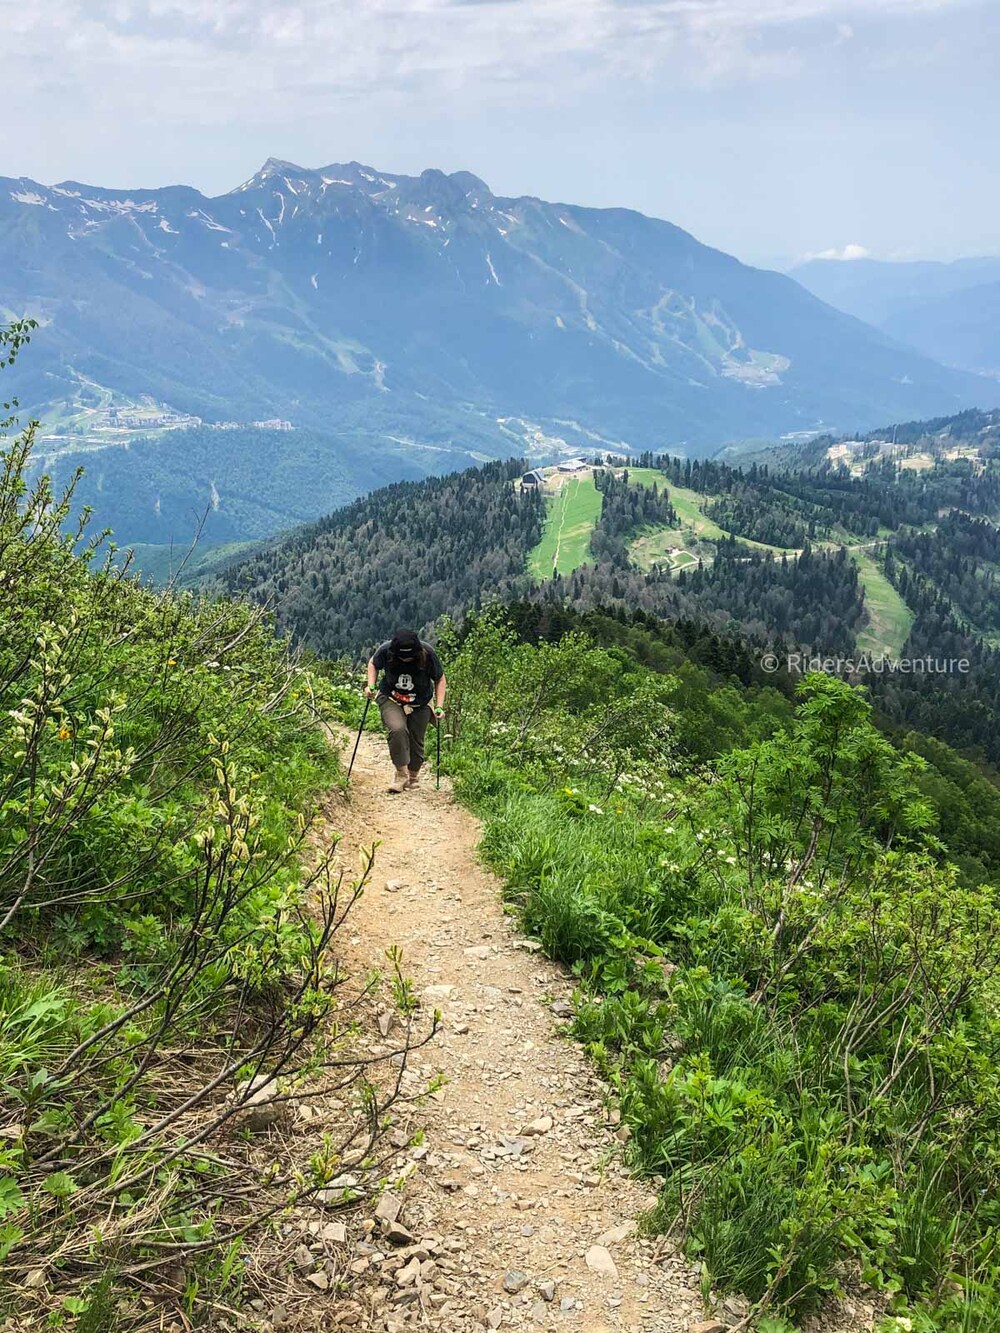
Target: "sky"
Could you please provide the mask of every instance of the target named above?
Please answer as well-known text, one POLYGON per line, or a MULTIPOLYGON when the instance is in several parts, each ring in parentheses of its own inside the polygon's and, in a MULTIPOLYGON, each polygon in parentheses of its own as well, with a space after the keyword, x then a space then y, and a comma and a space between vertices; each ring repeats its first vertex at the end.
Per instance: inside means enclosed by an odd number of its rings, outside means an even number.
POLYGON ((0 132, 0 175, 133 187, 186 183, 212 195, 232 189, 273 155, 310 167, 357 159, 389 172, 471 169, 499 194, 526 194, 596 206, 628 206, 668 219, 747 261, 785 267, 810 256, 947 259, 1000 252, 1000 4, 995 0, 0 0, 5 106, 0 132))

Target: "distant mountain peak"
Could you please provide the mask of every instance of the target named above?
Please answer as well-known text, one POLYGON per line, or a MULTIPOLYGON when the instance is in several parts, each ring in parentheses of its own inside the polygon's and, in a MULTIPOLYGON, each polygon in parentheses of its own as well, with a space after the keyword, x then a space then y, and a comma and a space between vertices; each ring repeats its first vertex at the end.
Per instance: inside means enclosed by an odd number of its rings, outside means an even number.
POLYGON ((230 193, 240 194, 271 185, 284 183, 293 189, 300 184, 320 191, 334 187, 351 187, 369 195, 381 194, 402 185, 445 207, 488 204, 494 197, 488 185, 473 173, 463 169, 449 174, 437 168, 427 168, 417 176, 381 172, 367 164, 354 160, 345 163, 335 162, 316 168, 309 168, 271 155, 256 173, 230 193))
POLYGON ((72 403, 84 425, 99 397, 79 376, 135 402, 145 396, 208 421, 292 419, 301 427, 337 425, 343 436, 440 468, 467 456, 522 449, 579 451, 599 446, 713 448, 732 439, 950 413, 970 402, 997 402, 995 384, 936 365, 815 299, 792 279, 742 265, 668 223, 630 211, 498 196, 472 171, 431 168, 412 175, 383 172, 355 160, 311 169, 272 155, 240 189, 211 199, 184 187, 127 191, 0 179, 0 261, 7 308, 41 313, 47 322, 31 351, 39 372, 35 401, 72 403))

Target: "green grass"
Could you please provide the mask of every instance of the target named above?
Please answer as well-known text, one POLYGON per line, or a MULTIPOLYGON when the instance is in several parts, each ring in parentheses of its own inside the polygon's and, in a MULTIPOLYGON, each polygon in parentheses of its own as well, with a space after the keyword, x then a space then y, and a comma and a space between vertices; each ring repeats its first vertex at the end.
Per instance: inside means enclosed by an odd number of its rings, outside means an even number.
POLYGON ((870 623, 858 634, 857 645, 860 651, 898 659, 901 655, 914 619, 913 613, 870 555, 857 547, 850 552, 858 567, 865 594, 865 601, 870 623))
POLYGON ((748 745, 714 754, 706 771, 678 752, 665 771, 661 725, 674 726, 666 678, 656 682, 661 706, 653 708, 642 672, 574 634, 557 643, 519 644, 488 620, 476 626, 449 665, 464 722, 452 756, 459 797, 483 818, 481 856, 505 880, 508 903, 548 955, 574 969, 574 1034, 615 1091, 631 1168, 660 1184, 659 1201, 643 1220, 645 1233, 669 1232, 703 1271, 703 1290, 736 1291, 753 1306, 754 1325, 793 1328, 837 1295, 844 1271, 867 1269, 901 1326, 923 1333, 991 1333, 1000 1304, 1000 1274, 992 1258, 998 1155, 988 1124, 1000 1087, 992 1051, 1000 1031, 991 994, 1000 939, 998 903, 990 888, 961 882, 923 831, 932 829, 914 765, 879 733, 865 695, 839 679, 814 675, 801 687, 796 716, 748 745), (971 1090, 962 1135, 937 1110, 936 1051, 947 1052, 942 1076, 971 1090), (796 903, 794 953, 779 930, 789 891, 787 869, 810 857, 809 882, 796 903))
MULTIPOLYGON (((637 468, 629 471, 630 481, 640 485, 656 484, 667 491, 680 521, 679 528, 657 528, 642 534, 631 545, 630 554, 637 565, 646 572, 658 564, 668 563, 674 571, 695 565, 700 554, 707 558, 703 552, 693 552, 686 548, 698 543, 724 540, 732 536, 703 512, 702 505, 714 497, 701 495, 693 490, 668 483, 662 473, 655 469, 637 468)), ((740 537, 739 541, 750 549, 770 552, 775 555, 799 555, 798 549, 779 547, 740 537)))
POLYGON ((572 477, 565 480, 555 495, 550 498, 542 539, 528 558, 528 572, 537 579, 548 579, 556 571, 566 577, 587 560, 590 553, 590 538, 601 512, 602 498, 595 485, 591 475, 582 478, 572 477))

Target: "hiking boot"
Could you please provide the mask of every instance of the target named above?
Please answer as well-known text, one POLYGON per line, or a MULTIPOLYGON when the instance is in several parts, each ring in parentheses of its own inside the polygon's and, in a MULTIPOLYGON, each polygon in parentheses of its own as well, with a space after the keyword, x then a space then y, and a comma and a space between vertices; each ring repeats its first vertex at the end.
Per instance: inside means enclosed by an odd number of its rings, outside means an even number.
POLYGON ((405 768, 400 768, 395 770, 394 776, 388 787, 389 793, 402 793, 406 788, 409 781, 409 771, 405 768))
POLYGON ((413 788, 418 785, 420 776, 419 770, 407 770, 407 788, 413 788))

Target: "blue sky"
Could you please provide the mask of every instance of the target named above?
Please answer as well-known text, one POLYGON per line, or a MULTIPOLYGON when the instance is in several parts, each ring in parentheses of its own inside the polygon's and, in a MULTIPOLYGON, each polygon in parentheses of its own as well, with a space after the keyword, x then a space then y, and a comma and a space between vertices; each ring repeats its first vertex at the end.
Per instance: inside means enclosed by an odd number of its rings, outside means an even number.
POLYGON ((1000 3, 980 0, 0 0, 6 106, 0 137, 0 174, 135 187, 183 182, 215 194, 236 186, 272 154, 311 166, 357 158, 391 171, 469 168, 500 193, 525 193, 595 205, 625 205, 668 218, 747 261, 781 264, 824 251, 911 259, 1000 253, 1000 78, 1000 3))

